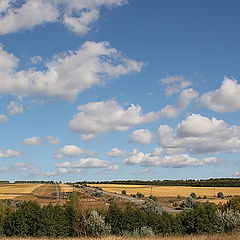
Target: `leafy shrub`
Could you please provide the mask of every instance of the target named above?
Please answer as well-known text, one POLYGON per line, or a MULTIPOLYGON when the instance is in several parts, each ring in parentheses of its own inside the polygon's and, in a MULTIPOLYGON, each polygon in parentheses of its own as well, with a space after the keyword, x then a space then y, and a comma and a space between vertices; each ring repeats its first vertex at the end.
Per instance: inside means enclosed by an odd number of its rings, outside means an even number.
POLYGON ((217 198, 222 198, 223 199, 224 198, 224 194, 222 192, 218 192, 217 194, 217 198))
POLYGON ((163 208, 161 204, 159 204, 159 202, 151 200, 147 200, 142 207, 143 211, 147 213, 159 214, 160 216, 163 212, 163 208))
POLYGON ((164 211, 161 215, 157 214, 149 214, 147 217, 147 226, 152 228, 155 234, 160 235, 169 235, 180 234, 184 231, 180 221, 177 217, 165 212, 164 211))
POLYGON ((88 236, 95 236, 93 237, 105 236, 109 235, 111 231, 111 227, 110 225, 105 223, 105 218, 100 215, 99 214, 97 211, 93 210, 90 214, 86 221, 86 231, 88 236))
POLYGON ((122 195, 126 195, 126 193, 127 195, 126 190, 122 190, 121 193, 122 195))
POLYGON ((214 203, 206 202, 201 204, 200 204, 194 209, 190 209, 186 210, 179 214, 179 219, 181 220, 182 224, 185 228, 185 233, 190 234, 212 233, 217 231, 219 222, 219 220, 216 213, 217 207, 214 203))
POLYGON ((234 197, 230 199, 221 207, 225 210, 228 209, 233 209, 235 211, 240 211, 240 197, 234 197))
POLYGON ((180 199, 182 199, 182 195, 181 197, 178 193, 177 197, 178 201, 180 199))
POLYGON ((137 198, 144 198, 145 197, 144 194, 143 194, 139 192, 137 192, 136 195, 137 198))
POLYGON ((196 197, 196 193, 191 193, 190 196, 191 197, 194 199, 196 199, 197 195, 196 197))
POLYGON ((222 232, 228 232, 239 231, 240 229, 240 213, 239 211, 235 211, 232 209, 228 209, 224 211, 218 210, 217 211, 217 216, 219 220, 218 230, 222 232))
POLYGON ((180 204, 180 207, 183 209, 192 209, 196 208, 199 204, 199 202, 198 202, 190 196, 191 197, 189 197, 184 201, 180 204))
POLYGON ((157 201, 157 196, 151 195, 150 194, 149 199, 150 199, 154 201, 157 201))
POLYGON ((146 213, 145 213, 138 208, 134 207, 136 206, 128 205, 126 209, 123 211, 122 216, 122 230, 128 231, 129 232, 133 232, 135 229, 140 228, 144 226, 146 226, 146 213))
POLYGON ((102 192, 98 191, 95 191, 91 193, 91 196, 94 197, 101 197, 102 196, 102 192))
POLYGON ((143 226, 143 227, 135 229, 132 234, 133 237, 149 237, 154 236, 154 232, 152 228, 151 227, 143 226))

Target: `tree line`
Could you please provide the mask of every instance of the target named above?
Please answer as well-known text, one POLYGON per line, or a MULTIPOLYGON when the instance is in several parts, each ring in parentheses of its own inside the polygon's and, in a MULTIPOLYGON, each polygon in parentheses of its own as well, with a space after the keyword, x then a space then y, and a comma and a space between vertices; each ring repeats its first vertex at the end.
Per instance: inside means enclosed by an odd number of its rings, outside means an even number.
POLYGON ((211 178, 209 179, 205 179, 197 180, 191 179, 183 180, 151 180, 153 181, 147 180, 124 180, 104 181, 83 181, 77 182, 74 184, 116 184, 137 185, 147 185, 168 186, 182 186, 203 187, 240 187, 240 178, 211 178))
POLYGON ((79 197, 75 191, 70 196, 69 201, 63 205, 49 205, 41 207, 37 202, 25 202, 19 203, 13 206, 4 205, 0 206, 0 236, 6 236, 10 237, 14 236, 25 237, 66 237, 89 236, 97 237, 110 235, 125 236, 141 236, 164 235, 195 234, 236 231, 240 229, 240 197, 230 199, 227 204, 218 206, 213 203, 208 202, 192 205, 176 215, 165 212, 162 207, 157 201, 147 200, 143 205, 139 206, 131 204, 125 207, 120 207, 116 201, 111 201, 108 209, 92 210, 85 210, 79 201, 79 197))
POLYGON ((15 184, 20 184, 25 183, 23 184, 27 183, 26 184, 28 183, 37 184, 54 184, 57 182, 53 181, 45 181, 41 180, 43 181, 14 181, 15 184))

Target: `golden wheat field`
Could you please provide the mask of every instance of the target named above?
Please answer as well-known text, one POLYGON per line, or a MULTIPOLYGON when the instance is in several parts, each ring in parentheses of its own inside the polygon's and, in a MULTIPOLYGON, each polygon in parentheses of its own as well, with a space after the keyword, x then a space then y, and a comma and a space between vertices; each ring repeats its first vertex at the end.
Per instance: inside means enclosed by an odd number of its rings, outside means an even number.
POLYGON ((145 196, 154 195, 160 197, 175 197, 178 195, 185 197, 189 196, 192 192, 196 193, 197 195, 202 197, 205 195, 209 198, 211 198, 219 192, 224 192, 222 193, 226 196, 231 195, 240 195, 240 187, 204 187, 172 186, 161 186, 139 185, 130 185, 110 184, 90 184, 90 186, 100 187, 104 190, 110 192, 122 193, 121 192, 122 190, 126 190, 127 194, 137 194, 135 193, 139 192, 143 193, 145 196))
MULTIPOLYGON (((151 237, 141 237, 140 239, 143 240, 239 240, 240 238, 240 234, 228 234, 230 235, 223 234, 220 234, 216 235, 205 235, 185 236, 177 236, 161 237, 157 236, 151 237)), ((140 238, 134 237, 119 237, 109 236, 111 237, 93 238, 88 238, 90 237, 82 238, 57 238, 57 240, 104 240, 137 240, 140 238)), ((0 239, 9 240, 53 240, 53 238, 4 238, 4 237, 0 239)))
POLYGON ((67 184, 60 184, 61 191, 64 192, 72 192, 73 191, 73 187, 67 184))
POLYGON ((8 193, 6 194, 15 193, 13 194, 18 193, 30 193, 35 189, 41 186, 43 184, 3 184, 1 185, 0 186, 0 194, 8 193))
POLYGON ((7 199, 13 199, 21 197, 24 194, 29 194, 36 189, 41 186, 43 185, 41 184, 1 184, 0 187, 0 200, 7 199))

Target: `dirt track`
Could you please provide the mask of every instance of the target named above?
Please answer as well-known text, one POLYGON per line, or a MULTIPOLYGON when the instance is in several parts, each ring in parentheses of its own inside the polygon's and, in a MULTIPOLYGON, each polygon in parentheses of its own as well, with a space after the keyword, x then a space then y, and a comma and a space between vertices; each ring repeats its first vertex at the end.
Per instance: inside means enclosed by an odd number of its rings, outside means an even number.
MULTIPOLYGON (((101 190, 97 190, 100 191, 102 194, 107 195, 115 198, 119 198, 127 200, 131 202, 143 204, 144 202, 145 201, 141 199, 137 199, 130 196, 123 195, 115 193, 113 193, 101 190)), ((176 210, 168 207, 164 207, 163 205, 163 209, 168 212, 174 213, 178 213, 182 211, 180 210, 176 210)), ((94 189, 90 187, 85 187, 88 189, 92 191, 94 191, 94 189)))

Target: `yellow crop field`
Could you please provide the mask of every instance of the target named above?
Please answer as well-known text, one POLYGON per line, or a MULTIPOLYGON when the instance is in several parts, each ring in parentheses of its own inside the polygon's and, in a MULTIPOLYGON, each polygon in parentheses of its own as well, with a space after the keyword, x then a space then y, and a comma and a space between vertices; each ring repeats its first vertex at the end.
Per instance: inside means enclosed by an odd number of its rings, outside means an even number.
POLYGON ((0 194, 8 193, 6 194, 15 193, 13 194, 20 193, 18 194, 25 193, 30 193, 35 189, 41 186, 43 184, 3 184, 1 185, 0 186, 0 194))
POLYGON ((178 195, 185 197, 189 196, 192 192, 196 193, 197 196, 201 196, 202 197, 205 195, 210 198, 217 194, 219 192, 223 192, 224 196, 231 195, 240 195, 240 187, 201 187, 169 186, 161 186, 139 185, 131 185, 109 184, 90 184, 90 186, 100 187, 105 191, 116 193, 121 193, 122 190, 126 190, 127 194, 137 194, 135 193, 139 192, 143 193, 145 196, 154 195, 160 197, 175 197, 178 195))
POLYGON ((67 184, 60 184, 61 191, 64 192, 72 192, 73 191, 73 187, 67 184))
POLYGON ((10 195, 12 194, 7 195, 3 194, 0 194, 0 200, 7 199, 13 199, 19 196, 21 195, 10 195))

